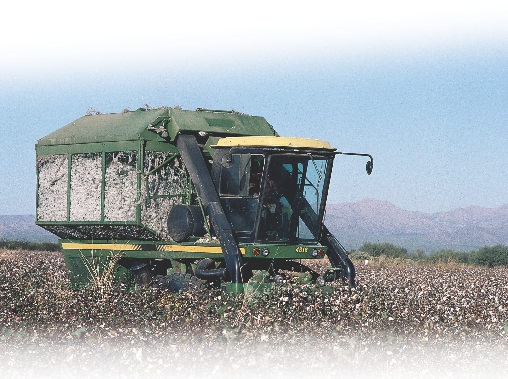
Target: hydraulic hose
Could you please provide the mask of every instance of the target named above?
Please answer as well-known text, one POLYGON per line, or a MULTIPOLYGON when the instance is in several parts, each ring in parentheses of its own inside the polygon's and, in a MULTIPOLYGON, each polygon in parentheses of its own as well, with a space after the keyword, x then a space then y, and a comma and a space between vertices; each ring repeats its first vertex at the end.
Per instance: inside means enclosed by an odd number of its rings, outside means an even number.
POLYGON ((226 278, 227 273, 226 268, 210 268, 215 266, 215 261, 209 258, 206 258, 199 261, 196 265, 194 271, 195 276, 200 279, 213 281, 213 280, 226 278))

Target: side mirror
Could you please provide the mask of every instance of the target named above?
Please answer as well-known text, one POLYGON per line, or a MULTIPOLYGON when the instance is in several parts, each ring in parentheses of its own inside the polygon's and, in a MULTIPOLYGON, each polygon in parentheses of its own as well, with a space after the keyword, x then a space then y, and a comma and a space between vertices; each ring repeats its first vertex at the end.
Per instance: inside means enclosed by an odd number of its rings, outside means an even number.
POLYGON ((373 168, 373 161, 371 160, 369 160, 366 165, 366 171, 369 176, 372 172, 373 168))
POLYGON ((335 152, 335 154, 340 154, 354 156, 363 156, 368 157, 371 159, 367 162, 366 167, 366 171, 369 176, 372 172, 373 168, 373 157, 369 154, 354 153, 342 152, 335 152))

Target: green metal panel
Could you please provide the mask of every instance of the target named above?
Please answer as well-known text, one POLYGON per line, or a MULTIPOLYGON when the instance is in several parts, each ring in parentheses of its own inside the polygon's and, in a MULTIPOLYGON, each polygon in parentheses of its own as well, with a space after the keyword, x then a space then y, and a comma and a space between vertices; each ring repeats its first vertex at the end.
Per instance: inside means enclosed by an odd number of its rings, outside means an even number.
MULTIPOLYGON (((234 135, 276 136, 277 134, 269 123, 262 117, 222 111, 191 111, 176 109, 165 108, 153 110, 138 109, 138 110, 115 114, 104 114, 84 116, 66 125, 52 133, 40 139, 37 144, 37 148, 40 154, 51 153, 41 147, 44 146, 87 144, 110 142, 117 142, 138 140, 142 139, 147 141, 166 142, 170 139, 174 141, 179 132, 206 132, 223 136, 234 135)), ((90 152, 89 145, 85 149, 90 152)))
POLYGON ((267 244, 257 244, 253 245, 245 245, 245 257, 257 259, 275 259, 279 258, 286 259, 322 259, 326 254, 327 249, 325 246, 317 245, 289 245, 267 244), (254 248, 259 248, 260 250, 267 249, 269 250, 270 254, 265 257, 261 255, 256 256, 252 254, 254 248), (319 250, 323 250, 323 256, 319 257, 313 257, 312 254, 313 250, 319 250))
POLYGON ((117 285, 123 284, 127 290, 134 284, 131 271, 127 268, 118 263, 120 256, 115 256, 115 252, 75 251, 63 251, 64 260, 70 271, 70 280, 74 290, 87 285, 94 285, 99 289, 103 286, 114 284, 117 285), (109 282, 111 279, 112 283, 109 282))
MULTIPOLYGON (((90 255, 92 251, 100 252, 101 250, 103 255, 107 255, 113 252, 120 252, 124 258, 176 259, 200 259, 204 258, 223 259, 220 244, 205 244, 199 245, 192 243, 186 243, 176 244, 160 242, 153 242, 134 240, 128 240, 104 241, 98 240, 94 241, 86 240, 61 240, 64 244, 62 249, 68 252, 74 251, 85 252, 90 255), (207 251, 211 248, 214 249, 214 252, 207 251)), ((310 245, 254 244, 238 244, 245 258, 265 260, 280 259, 323 259, 326 255, 327 247, 319 245, 310 245), (255 255, 253 253, 254 248, 258 248, 261 250, 267 248, 270 252, 269 256, 255 255), (312 250, 317 250, 321 249, 325 253, 320 257, 312 257, 312 250)))
MULTIPOLYGON (((177 260, 193 261, 197 259, 209 258, 223 260, 220 244, 207 244, 199 245, 191 243, 171 244, 160 242, 154 242, 126 240, 111 241, 103 240, 92 241, 88 240, 59 240, 62 244, 62 252, 67 265, 71 272, 71 281, 76 288, 91 283, 109 270, 113 268, 114 282, 118 284, 123 283, 127 288, 133 284, 132 275, 129 268, 135 260, 163 260, 162 266, 174 267, 177 260)), ((276 259, 290 260, 311 259, 321 259, 325 257, 312 257, 311 252, 315 249, 322 249, 326 251, 326 247, 318 245, 286 245, 266 244, 262 245, 240 244, 239 246, 247 263, 261 260, 269 263, 276 259), (253 255, 253 251, 256 247, 262 250, 266 248, 270 250, 269 256, 253 255)))
POLYGON ((141 207, 140 200, 142 195, 142 191, 141 191, 143 183, 142 184, 143 178, 143 162, 145 154, 145 145, 142 141, 139 146, 137 161, 137 173, 136 196, 136 222, 141 225, 141 207))
POLYGON ((138 140, 142 138, 147 140, 164 141, 156 132, 147 130, 150 125, 154 125, 168 119, 169 115, 169 109, 149 110, 138 109, 137 111, 114 114, 105 114, 84 116, 42 138, 38 141, 38 145, 62 145, 104 142, 138 140))
MULTIPOLYGON (((120 141, 114 142, 92 143, 69 145, 64 144, 62 145, 36 145, 37 156, 60 154, 98 153, 107 152, 129 151, 139 150, 139 139, 134 141, 120 141)), ((167 143, 154 142, 154 146, 167 146, 167 143)))
POLYGON ((178 149, 172 144, 165 141, 164 142, 158 141, 145 141, 145 149, 144 147, 145 152, 148 151, 169 152, 178 153, 178 149))
POLYGON ((105 218, 105 191, 106 179, 105 181, 106 173, 106 155, 104 151, 102 152, 101 163, 101 173, 102 177, 101 184, 101 214, 100 219, 101 223, 104 222, 105 218))
POLYGON ((170 113, 170 121, 168 127, 168 133, 173 141, 179 132, 197 132, 201 131, 221 135, 244 135, 273 136, 278 135, 273 128, 263 117, 240 114, 231 112, 217 111, 191 111, 176 109, 172 109, 170 113))
POLYGON ((71 198, 71 177, 72 159, 72 155, 68 153, 67 158, 68 171, 67 176, 67 210, 66 221, 69 222, 70 220, 71 198))

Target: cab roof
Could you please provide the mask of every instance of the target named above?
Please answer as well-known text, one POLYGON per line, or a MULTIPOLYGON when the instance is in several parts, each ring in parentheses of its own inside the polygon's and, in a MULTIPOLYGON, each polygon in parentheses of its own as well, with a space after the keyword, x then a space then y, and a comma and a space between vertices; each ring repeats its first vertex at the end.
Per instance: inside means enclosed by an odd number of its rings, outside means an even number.
POLYGON ((306 149, 318 149, 334 151, 336 150, 326 141, 317 139, 289 137, 267 136, 246 136, 244 137, 229 137, 221 139, 215 145, 211 146, 215 148, 228 147, 264 147, 283 148, 306 149))

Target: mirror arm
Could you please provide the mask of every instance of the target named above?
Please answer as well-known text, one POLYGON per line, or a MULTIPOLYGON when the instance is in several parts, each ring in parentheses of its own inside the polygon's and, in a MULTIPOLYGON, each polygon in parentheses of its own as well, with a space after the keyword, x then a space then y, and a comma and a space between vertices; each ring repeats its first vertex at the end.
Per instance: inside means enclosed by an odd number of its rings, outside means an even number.
POLYGON ((366 166, 366 170, 368 175, 370 175, 373 169, 373 159, 372 155, 368 154, 359 153, 341 152, 336 152, 333 154, 338 155, 344 155, 359 156, 363 156, 368 157, 371 159, 367 162, 366 166))

